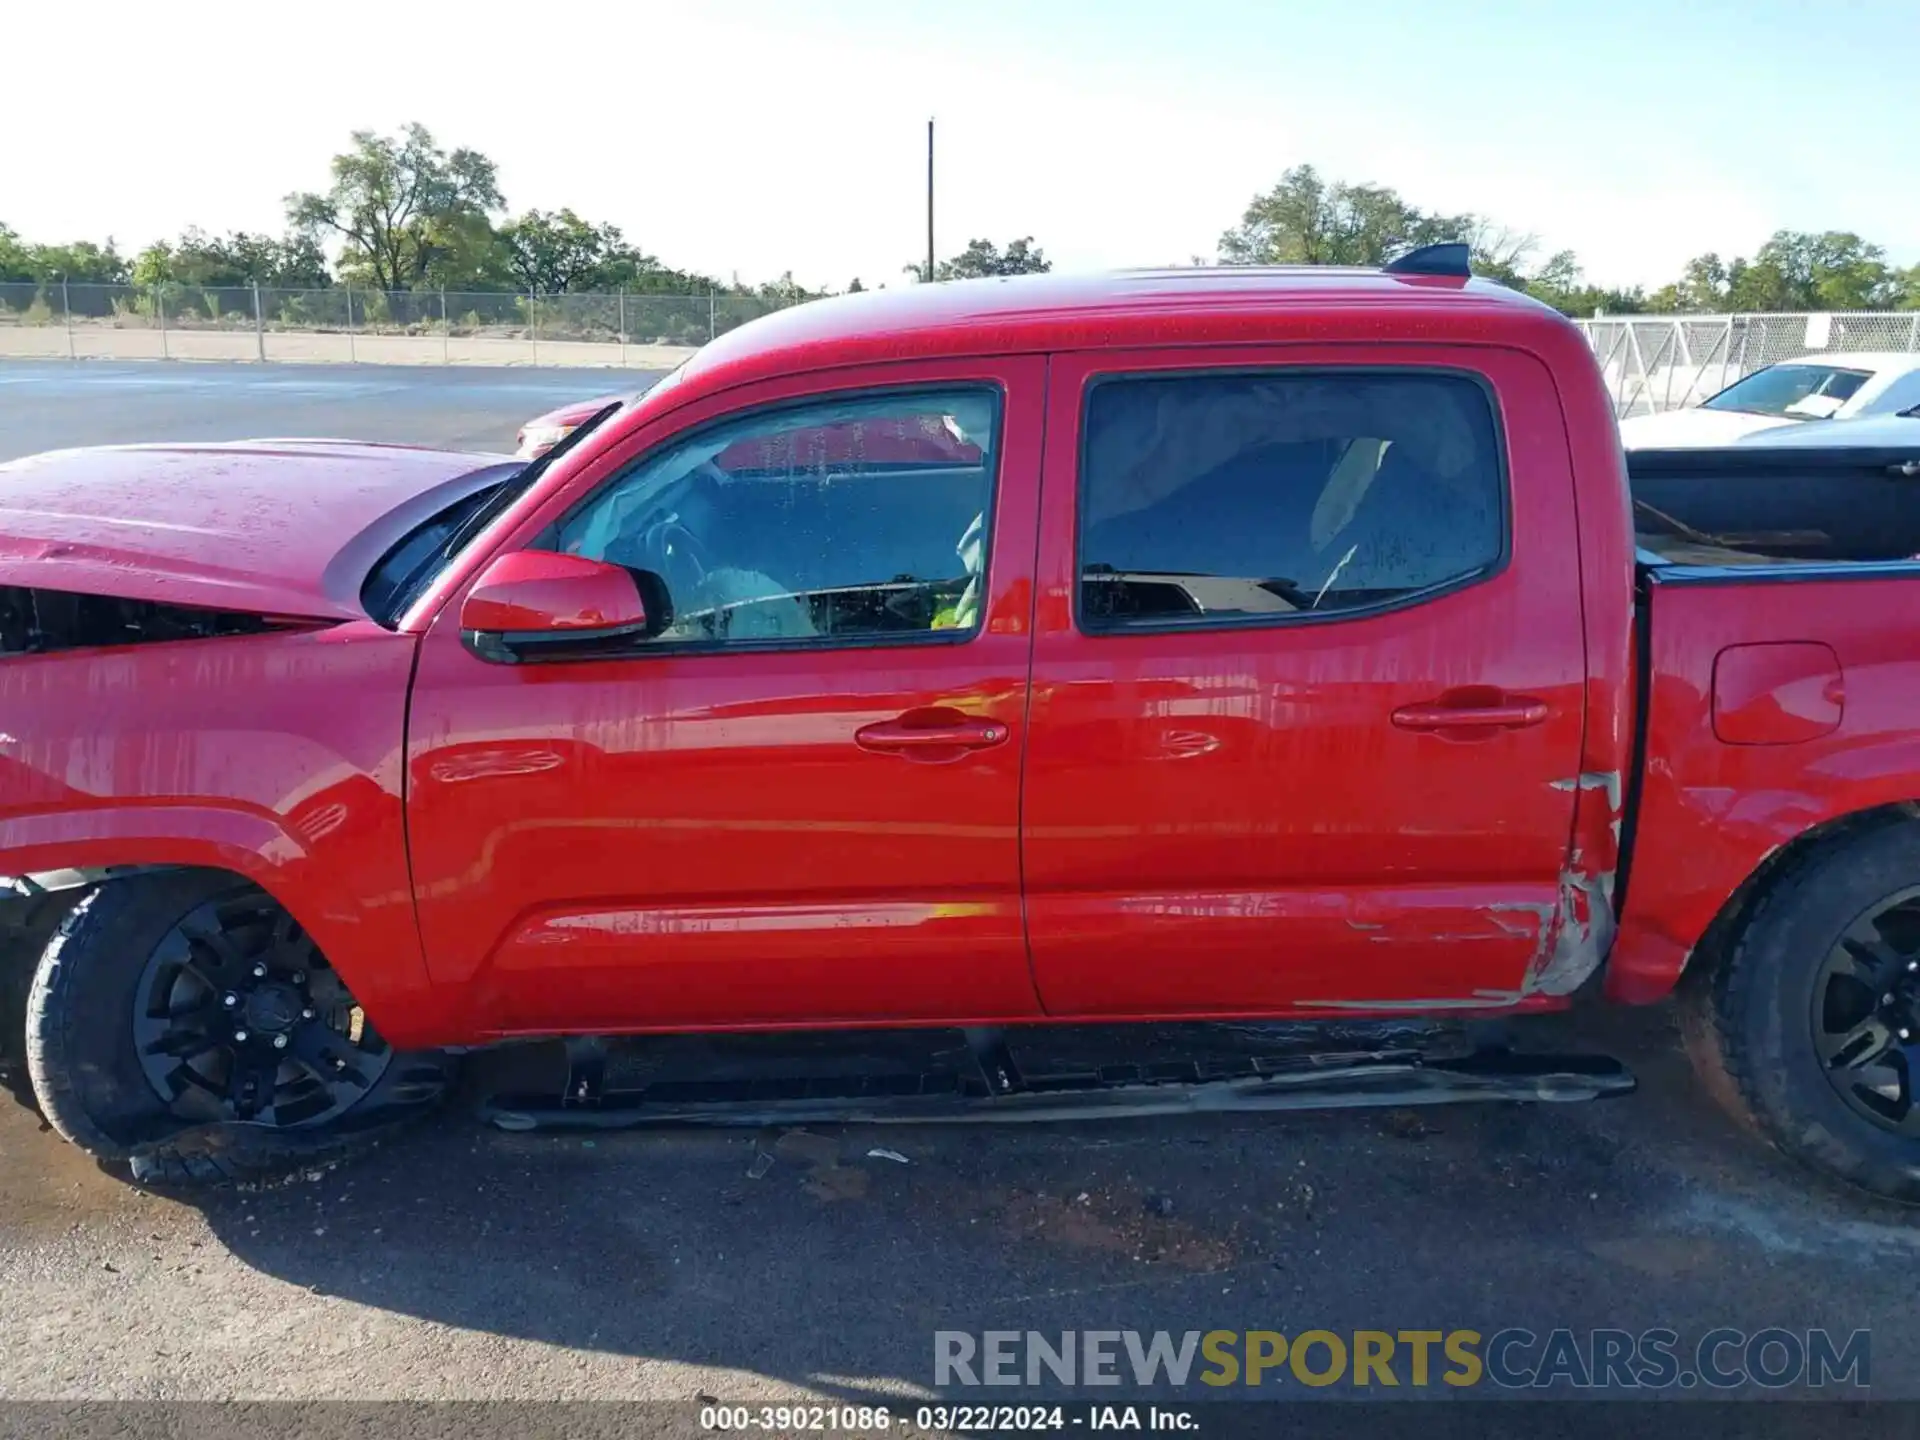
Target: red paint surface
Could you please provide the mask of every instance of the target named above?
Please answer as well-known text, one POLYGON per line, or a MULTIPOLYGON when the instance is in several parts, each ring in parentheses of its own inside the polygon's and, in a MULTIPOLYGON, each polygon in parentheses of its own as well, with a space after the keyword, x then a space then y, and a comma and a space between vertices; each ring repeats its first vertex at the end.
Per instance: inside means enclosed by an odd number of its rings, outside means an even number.
POLYGON ((1217 352, 1111 351, 1054 360, 1025 795, 1028 926, 1041 998, 1054 1014, 1273 1011, 1414 998, 1495 1003, 1516 996, 1558 900, 1576 794, 1551 782, 1580 772, 1585 678, 1577 569, 1558 558, 1577 549, 1570 454, 1549 370, 1523 351, 1457 346, 1339 346, 1315 343, 1235 352, 1240 364, 1381 364, 1474 369, 1492 382, 1515 473, 1513 557, 1500 573, 1447 597, 1383 614, 1316 623, 1147 634, 1080 634, 1072 616, 1074 511, 1082 392, 1101 375, 1220 364, 1217 352), (1517 696, 1546 711, 1541 723, 1512 730, 1412 731, 1393 722, 1396 710, 1489 702, 1517 696))
POLYGON ((1907 580, 1838 579, 1767 585, 1664 584, 1653 587, 1649 758, 1644 777, 1622 930, 1606 976, 1609 996, 1638 1003, 1665 995, 1710 923, 1738 888, 1775 850, 1823 823, 1879 806, 1920 799, 1920 733, 1913 722, 1920 690, 1920 587, 1907 580), (1845 677, 1845 713, 1836 729, 1797 744, 1730 744, 1715 734, 1712 700, 1715 662, 1730 645, 1804 641, 1813 636, 1832 652, 1845 677))
POLYGON ((838 374, 829 386, 786 378, 688 406, 671 420, 597 448, 525 523, 534 534, 604 476, 686 424, 828 388, 991 381, 1006 393, 983 632, 967 642, 801 651, 650 655, 560 665, 494 666, 472 656, 443 616, 423 637, 408 748, 413 852, 421 926, 436 983, 462 995, 472 1028, 484 1032, 1037 1016, 1021 925, 1019 796, 1045 361, 1026 358, 875 367, 838 374), (946 726, 934 748, 861 744, 861 731, 946 726))
POLYGON ((634 579, 623 568, 571 555, 544 551, 516 551, 498 557, 483 572, 465 598, 460 611, 459 626, 467 631, 518 633, 600 630, 644 624, 645 614, 634 579))
POLYGON ((365 621, 320 630, 9 658, 0 671, 0 873, 113 864, 184 864, 226 868, 254 880, 280 899, 336 966, 385 1034, 403 1045, 448 1036, 441 995, 429 987, 415 923, 406 854, 399 743, 415 642, 365 621))
POLYGON ((540 414, 523 423, 522 430, 540 427, 576 427, 610 404, 625 404, 634 397, 630 394, 596 396, 589 399, 567 403, 540 414))
MULTIPOLYGON (((313 932, 385 1031, 401 1044, 454 1043, 514 1032, 1127 1016, 1367 1013, 1558 1004, 1530 990, 1553 957, 1602 946, 1634 739, 1632 540, 1619 448, 1593 357, 1568 323, 1499 287, 1368 273, 1236 271, 918 287, 797 308, 728 335, 554 464, 388 632, 358 618, 357 588, 397 513, 471 482, 472 457, 320 445, 97 452, 0 466, 0 580, 346 620, 326 630, 9 659, 0 664, 0 872, 142 862, 220 865, 259 880, 313 932), (489 665, 461 645, 460 617, 487 565, 513 564, 546 525, 647 450, 746 407, 884 385, 981 382, 1003 388, 1005 413, 982 632, 961 642, 489 665), (1109 369, 1289 363, 1446 366, 1483 375, 1496 394, 1514 482, 1512 560, 1483 583, 1398 611, 1297 627, 1086 637, 1070 614, 1080 388, 1109 369), (23 521, 84 480, 78 520, 23 521), (1462 705, 1482 712, 1471 726, 1427 723, 1462 705), (121 514, 165 523, 119 537, 121 514)), ((1654 587, 1647 763, 1628 903, 1607 983, 1624 1000, 1662 994, 1714 915, 1775 846, 1851 810, 1916 798, 1920 587, 1897 581, 1654 587), (1838 726, 1793 744, 1729 744, 1714 731, 1714 663, 1731 645, 1829 646, 1847 683, 1838 726)), ((1721 689, 1732 721, 1771 696, 1775 729, 1818 715, 1801 682, 1765 668, 1721 689)))
POLYGON ((256 441, 227 444, 132 446, 51 452, 0 465, 0 583, 216 608, 326 619, 361 618, 360 583, 381 555, 410 527, 474 489, 476 474, 507 463, 494 457, 396 446, 327 441, 256 441))
POLYGON ((1845 688, 1839 661, 1830 646, 1815 642, 1730 645, 1715 658, 1713 676, 1713 729, 1717 737, 1728 744, 1761 745, 1802 743, 1837 730, 1844 715, 1845 688))

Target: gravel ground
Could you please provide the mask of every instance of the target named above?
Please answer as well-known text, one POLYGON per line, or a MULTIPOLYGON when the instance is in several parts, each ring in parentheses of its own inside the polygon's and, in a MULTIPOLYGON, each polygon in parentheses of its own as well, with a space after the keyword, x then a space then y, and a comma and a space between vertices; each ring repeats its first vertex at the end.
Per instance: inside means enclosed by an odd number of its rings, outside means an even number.
MULTIPOLYGON (((974 1128, 880 1127, 803 1136, 746 1133, 502 1134, 456 1111, 403 1141, 279 1189, 183 1201, 120 1184, 46 1133, 28 1107, 0 1096, 0 1396, 12 1398, 651 1398, 917 1395, 930 1384, 936 1329, 1457 1329, 1671 1326, 1689 1341, 1715 1326, 1871 1328, 1873 1394, 1920 1395, 1916 1230, 1906 1214, 1814 1182, 1733 1129, 1693 1086, 1663 1010, 1538 1021, 1534 1039, 1620 1054, 1642 1078, 1639 1093, 1613 1102, 974 1128)), ((499 448, 529 412, 607 387, 605 374, 0 365, 0 457, 81 442, 308 433, 499 448)))
POLYGON ((278 1189, 181 1200, 142 1192, 108 1177, 46 1132, 27 1108, 0 1100, 0 1396, 47 1398, 758 1399, 803 1394, 860 1399, 913 1396, 931 1384, 934 1330, 1432 1328, 1672 1327, 1693 1338, 1716 1326, 1873 1328, 1873 1392, 1914 1394, 1916 1233, 1900 1213, 1825 1189, 1746 1141, 1698 1094, 1659 1011, 1539 1026, 1626 1057, 1644 1081, 1636 1096, 1600 1103, 992 1127, 820 1127, 810 1135, 708 1132, 506 1135, 456 1112, 374 1153, 278 1189))

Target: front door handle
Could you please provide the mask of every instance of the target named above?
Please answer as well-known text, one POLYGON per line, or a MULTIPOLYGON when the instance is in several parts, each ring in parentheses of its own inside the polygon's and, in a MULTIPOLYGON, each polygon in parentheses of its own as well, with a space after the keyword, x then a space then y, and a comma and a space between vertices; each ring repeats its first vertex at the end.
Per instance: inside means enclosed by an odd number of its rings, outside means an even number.
POLYGON ((1433 702, 1402 707, 1392 712, 1392 723, 1398 728, 1421 731, 1482 730, 1511 730, 1536 726, 1548 719, 1549 707, 1545 702, 1527 697, 1511 697, 1494 703, 1460 704, 1433 702))
POLYGON ((1004 723, 937 711, 910 712, 895 719, 873 723, 856 730, 855 740, 863 749, 883 753, 902 753, 914 758, 944 758, 965 751, 989 748, 1005 743, 1010 732, 1004 723))

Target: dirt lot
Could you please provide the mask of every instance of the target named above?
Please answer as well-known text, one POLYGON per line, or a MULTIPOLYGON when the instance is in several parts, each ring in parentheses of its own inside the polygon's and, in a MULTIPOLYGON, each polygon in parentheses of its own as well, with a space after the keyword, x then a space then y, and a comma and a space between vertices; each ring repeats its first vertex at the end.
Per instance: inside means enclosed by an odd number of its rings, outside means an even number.
MULTIPOLYGON (((930 1385, 935 1329, 1235 1329, 1670 1326, 1692 1339, 1715 1326, 1872 1328, 1872 1393, 1920 1396, 1920 1235, 1908 1215, 1814 1183, 1734 1131, 1693 1086, 1662 1011, 1545 1022, 1537 1039, 1619 1053, 1642 1077, 1637 1095, 1604 1103, 962 1129, 895 1127, 803 1137, 734 1133, 506 1135, 454 1113, 407 1141, 281 1189, 190 1202, 143 1193, 102 1174, 0 1096, 0 1397, 615 1397, 904 1396, 930 1385)), ((605 385, 605 374, 117 365, 0 365, 0 457, 86 441, 323 433, 498 448, 527 413, 605 385)))
POLYGON ((404 1142, 281 1189, 187 1202, 142 1193, 102 1174, 41 1129, 29 1110, 0 1100, 0 1395, 13 1397, 718 1398, 913 1396, 930 1384, 935 1329, 1470 1328, 1669 1325, 1692 1337, 1718 1325, 1873 1327, 1873 1392, 1914 1394, 1917 1235, 1903 1215, 1827 1191, 1751 1147, 1697 1096, 1659 1013, 1608 1017, 1575 1037, 1626 1055, 1645 1080, 1639 1095, 1614 1102, 972 1129, 885 1126, 801 1135, 721 1133, 501 1134, 454 1114, 404 1142))

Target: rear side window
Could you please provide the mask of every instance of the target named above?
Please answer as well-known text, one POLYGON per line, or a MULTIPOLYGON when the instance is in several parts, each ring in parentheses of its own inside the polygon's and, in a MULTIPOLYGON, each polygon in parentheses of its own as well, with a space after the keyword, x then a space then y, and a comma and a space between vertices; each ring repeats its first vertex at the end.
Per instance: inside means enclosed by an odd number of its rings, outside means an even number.
POLYGON ((1093 631, 1184 625, 1263 623, 1377 609, 1451 589, 1496 571, 1506 554, 1506 475, 1490 397, 1480 382, 1454 373, 1305 372, 1201 373, 1105 380, 1091 389, 1084 419, 1080 493, 1078 610, 1082 627, 1093 631))

